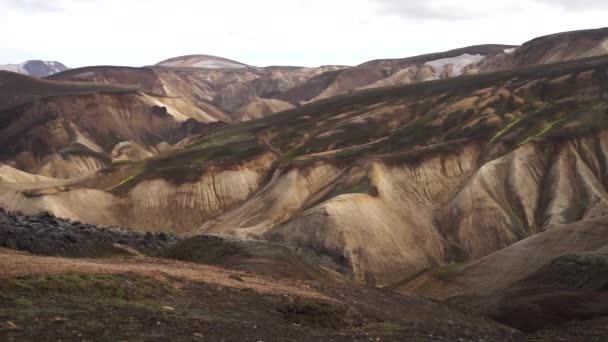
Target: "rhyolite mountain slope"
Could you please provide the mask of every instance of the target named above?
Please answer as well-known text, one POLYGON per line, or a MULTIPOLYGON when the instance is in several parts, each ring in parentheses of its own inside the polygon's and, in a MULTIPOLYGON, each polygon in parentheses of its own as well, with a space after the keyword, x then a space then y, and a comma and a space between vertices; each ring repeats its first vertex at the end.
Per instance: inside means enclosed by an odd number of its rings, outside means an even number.
POLYGON ((155 332, 193 336, 220 328, 245 336, 292 336, 297 340, 329 335, 341 338, 419 340, 438 336, 447 340, 476 338, 485 340, 586 341, 605 336, 608 316, 607 241, 608 193, 608 60, 605 29, 564 33, 538 38, 520 47, 486 45, 405 59, 372 61, 361 66, 313 68, 281 67, 258 68, 229 60, 201 55, 178 57, 147 68, 93 67, 68 71, 43 80, 0 71, 0 207, 32 214, 47 210, 71 222, 44 214, 30 218, 14 213, 0 230, 12 248, 47 255, 69 256, 68 244, 90 245, 139 258, 89 260, 53 258, 0 250, 1 301, 0 336, 8 330, 16 340, 45 329, 46 318, 21 331, 30 301, 54 323, 57 303, 80 309, 53 337, 65 339, 81 329, 81 321, 97 320, 91 301, 111 308, 115 314, 105 322, 128 337, 148 331, 148 317, 154 317, 155 332), (136 300, 137 310, 107 300, 117 287, 136 300), (166 250, 158 256, 181 261, 146 257, 136 250, 148 244, 166 250), (479 318, 487 317, 530 334, 526 337, 479 318), (115 225, 153 233, 131 233, 90 224, 115 225), (212 316, 200 321, 200 295, 212 316), (403 294, 356 285, 352 283, 389 288, 403 294), (444 301, 450 305, 419 299, 411 294, 444 301), (72 291, 74 281, 89 292, 72 291), (129 327, 120 324, 122 317, 131 317, 129 327), (165 292, 168 284, 181 292, 165 292), (275 294, 287 295, 285 304, 275 294), (249 273, 230 272, 217 266, 249 273))
POLYGON ((354 67, 340 66, 326 66, 315 68, 275 66, 262 68, 219 57, 204 55, 194 55, 175 57, 144 68, 86 67, 55 75, 51 79, 141 86, 145 91, 172 98, 178 98, 195 106, 209 114, 208 121, 221 121, 229 123, 261 117, 291 107, 356 90, 416 83, 490 71, 503 70, 532 65, 551 63, 606 54, 608 46, 608 29, 601 29, 561 33, 535 39, 520 46, 502 45, 479 45, 407 58, 370 61, 354 67))
POLYGON ((262 119, 234 125, 202 137, 186 139, 169 152, 149 159, 115 164, 98 174, 53 187, 30 185, 25 190, 7 191, 0 196, 0 205, 25 212, 51 210, 58 215, 84 221, 187 234, 218 233, 265 239, 290 246, 356 281, 378 285, 392 284, 449 261, 465 262, 478 259, 558 224, 565 224, 605 215, 607 209, 604 180, 607 109, 608 56, 463 77, 390 88, 373 89, 323 100, 262 119), (87 203, 95 203, 96 211, 90 211, 87 203))
MULTIPOLYGON (((229 123, 241 121, 244 117, 248 119, 273 113, 288 108, 293 108, 294 104, 274 99, 277 95, 302 83, 319 74, 332 70, 340 70, 343 66, 325 66, 317 68, 283 67, 271 67, 261 68, 245 66, 236 68, 221 68, 214 64, 205 64, 199 60, 199 64, 193 62, 192 66, 183 66, 184 63, 161 63, 155 66, 139 68, 104 66, 77 68, 48 78, 54 80, 78 81, 135 86, 139 87, 145 92, 164 97, 168 107, 175 101, 180 101, 207 113, 206 122, 219 121, 229 123)), ((216 63, 221 58, 209 57, 209 63, 216 63)))
POLYGON ((118 160, 138 160, 169 150, 172 145, 189 136, 202 133, 216 126, 203 123, 206 113, 192 106, 180 106, 180 100, 174 99, 168 101, 156 95, 145 93, 137 87, 78 82, 53 81, 34 78, 0 70, 0 162, 29 173, 56 178, 72 178, 93 173, 118 160), (171 107, 165 106, 168 102, 176 105, 171 107))
POLYGON ((49 76, 70 69, 63 64, 59 62, 53 61, 29 60, 19 64, 10 64, 0 65, 0 70, 13 72, 40 78, 49 76))
POLYGON ((449 51, 399 59, 384 59, 367 62, 355 67, 349 68, 336 72, 323 74, 278 97, 280 99, 295 102, 304 102, 321 99, 359 89, 408 84, 483 72, 509 69, 540 64, 553 63, 581 58, 603 55, 608 53, 608 28, 588 30, 560 33, 534 39, 520 46, 498 45, 481 45, 456 49, 449 51))

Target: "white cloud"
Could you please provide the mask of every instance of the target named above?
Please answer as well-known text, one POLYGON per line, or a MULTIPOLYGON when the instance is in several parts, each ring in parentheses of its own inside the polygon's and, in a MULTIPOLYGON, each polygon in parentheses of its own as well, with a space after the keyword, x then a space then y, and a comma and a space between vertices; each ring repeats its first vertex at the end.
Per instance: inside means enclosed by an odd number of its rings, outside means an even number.
POLYGON ((35 0, 0 0, 0 8, 6 8, 19 9, 27 12, 46 11, 56 11, 61 10, 61 4, 55 1, 35 0))
POLYGON ((474 20, 483 17, 495 16, 501 14, 517 12, 522 10, 522 4, 514 2, 486 0, 487 1, 469 0, 462 0, 458 1, 448 0, 410 0, 406 1, 392 0, 374 0, 373 2, 377 5, 380 12, 384 14, 390 14, 410 19, 425 20, 474 20))
POLYGON ((362 0, 230 0, 214 1, 192 0, 25 0, 0 0, 0 64, 20 62, 27 59, 55 59, 72 66, 99 64, 132 65, 148 65, 173 56, 195 53, 213 54, 255 65, 288 64, 292 65, 357 64, 371 59, 400 57, 483 43, 521 43, 537 36, 563 31, 603 26, 608 13, 603 2, 579 0, 575 10, 567 1, 529 0, 510 2, 490 0, 483 1, 467 0, 454 1, 438 0, 414 1, 362 0))
POLYGON ((602 0, 531 0, 536 2, 545 4, 545 5, 553 7, 560 7, 567 10, 584 11, 594 11, 600 9, 608 9, 608 1, 602 0))

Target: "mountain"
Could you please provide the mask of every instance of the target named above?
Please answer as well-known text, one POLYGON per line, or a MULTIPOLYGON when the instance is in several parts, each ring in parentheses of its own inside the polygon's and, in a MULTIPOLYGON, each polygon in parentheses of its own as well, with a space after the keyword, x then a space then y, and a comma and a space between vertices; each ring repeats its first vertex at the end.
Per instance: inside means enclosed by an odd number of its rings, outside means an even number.
POLYGON ((62 185, 62 189, 28 190, 27 194, 10 192, 0 196, 0 205, 28 213, 64 205, 56 214, 83 221, 182 233, 219 233, 261 238, 288 245, 323 261, 326 266, 364 283, 384 286, 445 262, 476 260, 537 233, 549 225, 596 217, 604 212, 602 170, 604 116, 606 112, 604 74, 608 65, 606 56, 565 63, 463 77, 398 87, 368 90, 320 101, 269 117, 229 127, 197 139, 187 139, 169 153, 150 159, 117 165, 85 181, 74 180, 62 185), (100 203, 94 213, 84 203, 100 203), (584 178, 569 176, 585 173, 584 178), (568 199, 578 193, 576 201, 568 199))
POLYGON ((206 113, 173 99, 166 101, 171 107, 166 106, 165 98, 144 93, 138 88, 95 83, 52 81, 34 78, 9 72, 0 71, 0 116, 2 120, 0 144, 2 148, 0 154, 2 162, 18 169, 43 176, 58 178, 71 178, 96 172, 112 162, 126 158, 135 160, 152 156, 170 149, 172 145, 189 136, 202 133, 215 126, 203 124, 206 113))
MULTIPOLYGON (((221 121, 227 123, 237 122, 243 118, 258 117, 293 106, 274 99, 275 95, 293 87, 320 73, 341 68, 337 66, 328 66, 316 68, 280 67, 256 68, 252 67, 234 68, 221 68, 158 66, 139 68, 103 66, 74 69, 51 76, 50 80, 89 82, 137 86, 146 92, 165 97, 167 101, 180 101, 207 113, 204 122, 221 121)), ((224 59, 214 57, 213 61, 224 59)), ((174 65, 170 61, 168 65, 174 65)))
POLYGON ((41 78, 67 70, 69 68, 59 62, 53 61, 30 60, 19 64, 14 64, 0 65, 0 70, 9 71, 35 77, 41 78))
POLYGON ((287 103, 294 106, 354 91, 379 87, 403 85, 492 71, 504 70, 533 65, 559 62, 606 54, 607 28, 592 30, 568 32, 538 38, 519 46, 490 44, 461 48, 443 52, 399 59, 389 59, 370 61, 354 67, 342 66, 327 66, 312 68, 278 66, 261 68, 224 58, 206 55, 194 55, 171 58, 153 66, 141 68, 92 67, 77 69, 55 75, 50 79, 141 86, 143 90, 168 97, 178 97, 208 113, 212 119, 228 123, 237 122, 243 119, 262 117, 288 108, 287 103))
MULTIPOLYGON (((237 312, 239 333, 268 336, 243 327, 265 321, 297 340, 325 336, 352 339, 422 340, 438 335, 444 340, 585 341, 605 337, 608 312, 606 292, 608 189, 608 29, 567 32, 538 38, 520 46, 482 45, 402 59, 371 61, 355 67, 331 66, 312 68, 277 66, 260 68, 220 58, 201 55, 181 57, 143 68, 100 66, 69 70, 41 80, 5 71, 0 74, 0 207, 23 213, 10 213, 0 232, 11 240, 0 267, 0 276, 12 280, 0 290, 0 299, 18 297, 42 303, 45 309, 63 300, 95 317, 67 279, 48 277, 57 292, 43 292, 50 287, 25 279, 27 294, 18 276, 55 272, 88 274, 75 281, 97 290, 98 301, 120 313, 117 317, 144 317, 129 329, 141 333, 152 316, 161 328, 192 334, 190 321, 207 330, 230 327, 237 312), (65 259, 68 244, 80 244, 124 256, 119 259, 65 259), (107 302, 107 289, 121 288, 135 298, 136 312, 107 302), (201 324, 198 296, 202 296, 213 317, 201 324), (166 282, 181 292, 164 296, 166 282), (90 278, 90 274, 113 275, 108 278, 90 278), (273 296, 287 293, 286 303, 273 296), (166 305, 172 314, 158 315, 166 305), (129 234, 114 226, 129 227, 129 234)), ((16 317, 25 310, 12 303, 16 317)))
POLYGON ((224 58, 207 55, 187 55, 189 56, 174 57, 158 63, 155 66, 166 67, 184 68, 189 67, 195 68, 218 69, 236 69, 249 68, 246 64, 224 58))
MULTIPOLYGON (((270 277, 261 274, 158 257, 154 252, 167 246, 177 246, 175 237, 161 234, 140 234, 115 228, 99 227, 62 220, 46 214, 29 217, 0 211, 0 235, 8 238, 14 249, 0 248, 0 297, 4 318, 0 325, 0 338, 24 341, 38 339, 71 341, 90 336, 96 340, 118 338, 122 340, 155 339, 159 336, 169 336, 176 340, 204 340, 204 336, 226 340, 306 341, 331 339, 337 341, 381 339, 405 341, 418 341, 432 335, 439 335, 453 341, 473 336, 489 341, 517 341, 524 337, 522 333, 441 303, 395 292, 332 281, 316 282, 309 280, 270 277), (37 239, 40 224, 44 226, 44 244, 37 239), (21 235, 24 239, 16 240, 14 235, 21 235), (70 255, 61 247, 69 247, 70 255)), ((273 246, 253 241, 243 242, 244 249, 230 255, 233 244, 222 246, 221 237, 206 237, 198 240, 214 250, 223 264, 244 258, 270 270, 274 269, 246 254, 253 249, 257 256, 268 247, 277 255, 276 247, 290 253, 285 247, 273 246)), ((274 268, 275 273, 285 270, 274 268)))
POLYGON ((355 67, 346 69, 332 74, 322 75, 316 80, 311 79, 309 84, 304 84, 293 90, 285 97, 278 98, 301 102, 312 101, 337 95, 354 90, 415 83, 491 71, 504 70, 540 64, 547 64, 607 54, 608 28, 597 29, 560 33, 534 39, 520 46, 500 45, 481 45, 461 48, 445 52, 428 54, 400 59, 384 59, 367 62, 355 67))

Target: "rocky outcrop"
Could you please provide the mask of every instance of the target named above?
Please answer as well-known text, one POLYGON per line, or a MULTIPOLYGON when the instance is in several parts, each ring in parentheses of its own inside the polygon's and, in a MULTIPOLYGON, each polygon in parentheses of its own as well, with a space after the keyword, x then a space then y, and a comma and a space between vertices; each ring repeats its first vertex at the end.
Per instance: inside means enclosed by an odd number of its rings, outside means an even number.
POLYGON ((165 233, 157 234, 135 232, 131 230, 116 227, 98 226, 58 218, 51 214, 45 212, 30 216, 26 216, 19 213, 6 212, 0 207, 0 247, 23 251, 40 255, 86 258, 121 256, 128 256, 134 253, 145 253, 149 255, 157 255, 178 241, 177 237, 165 233))

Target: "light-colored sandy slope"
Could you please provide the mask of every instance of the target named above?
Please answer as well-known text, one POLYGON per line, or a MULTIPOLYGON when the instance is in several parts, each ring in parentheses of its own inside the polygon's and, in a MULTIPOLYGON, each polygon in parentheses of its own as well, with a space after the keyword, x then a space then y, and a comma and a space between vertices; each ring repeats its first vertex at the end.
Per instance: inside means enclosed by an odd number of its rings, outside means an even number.
POLYGON ((0 206, 11 210, 23 212, 25 214, 32 214, 45 211, 50 212, 59 217, 86 222, 100 224, 115 225, 120 223, 117 217, 118 212, 115 212, 113 207, 118 202, 116 197, 109 193, 103 191, 90 189, 70 189, 66 187, 46 187, 42 190, 38 189, 33 189, 28 191, 10 192, 0 194, 0 206))
POLYGON ((365 86, 360 89, 366 89, 383 87, 400 85, 411 84, 416 83, 418 78, 419 70, 416 66, 411 66, 413 67, 408 67, 401 70, 388 77, 366 86, 365 86))
POLYGON ((303 251, 326 259, 329 264, 352 276, 356 281, 379 285, 395 282, 399 274, 415 274, 444 258, 442 238, 433 226, 433 211, 473 172, 479 151, 474 145, 455 155, 437 155, 429 158, 419 165, 407 163, 392 165, 377 160, 349 172, 364 173, 378 194, 348 193, 334 197, 296 216, 289 221, 267 232, 266 237, 274 241, 294 246, 303 251))
POLYGON ((294 108, 294 105, 290 104, 290 103, 275 99, 267 99, 257 98, 237 111, 234 117, 240 117, 240 121, 248 121, 258 119, 269 115, 275 113, 294 108))
POLYGON ((608 217, 604 216, 567 225, 548 227, 546 231, 514 244, 504 249, 465 266, 458 267, 439 278, 431 272, 424 274, 400 287, 399 291, 418 294, 441 300, 457 296, 481 296, 495 294, 508 288, 519 281, 531 275, 560 256, 583 252, 598 252, 605 251, 608 246, 608 217))
POLYGON ((261 187, 269 170, 269 164, 261 163, 248 165, 240 169, 210 172, 202 176, 197 183, 188 183, 180 185, 176 185, 162 179, 158 179, 142 182, 136 186, 124 197, 119 202, 123 208, 120 218, 122 225, 160 231, 171 231, 177 233, 185 233, 215 216, 245 201, 261 187))
POLYGON ((17 169, 11 167, 7 165, 0 165, 0 182, 5 183, 24 183, 45 182, 54 181, 54 179, 48 177, 37 175, 27 173, 17 169))
POLYGON ((295 247, 301 251, 321 258, 329 266, 354 277, 357 281, 375 284, 385 284, 400 279, 400 273, 417 273, 442 259, 443 251, 441 240, 432 224, 433 209, 447 199, 451 192, 473 172, 479 151, 474 145, 454 156, 440 155, 430 158, 420 165, 388 165, 381 161, 368 162, 346 171, 342 168, 319 162, 277 175, 266 187, 244 205, 209 222, 195 233, 214 232, 253 237, 262 237, 295 247), (344 194, 318 203, 331 192, 334 184, 367 176, 378 191, 378 196, 366 194, 344 194))
POLYGON ((426 156, 422 161, 385 164, 380 161, 354 167, 346 171, 319 164, 313 167, 277 175, 266 188, 242 206, 206 224, 199 232, 220 232, 228 234, 262 236, 273 241, 293 246, 301 251, 321 258, 329 266, 351 275, 358 281, 381 285, 400 280, 451 260, 474 260, 488 255, 539 232, 551 225, 602 216, 608 213, 602 170, 606 169, 608 134, 603 132, 582 138, 565 139, 543 144, 529 144, 478 168, 479 148, 474 144, 455 155, 453 151, 436 157, 426 156), (315 205, 315 200, 323 199, 329 187, 340 180, 347 181, 352 174, 364 174, 379 194, 364 194, 360 189, 351 194, 335 194, 324 202, 315 205))
POLYGON ((93 157, 77 155, 69 155, 63 156, 58 154, 54 154, 49 158, 40 166, 36 169, 36 174, 52 178, 61 179, 70 179, 92 174, 108 166, 105 162, 97 158, 93 157))
POLYGON ((608 165, 608 132, 604 132, 581 138, 565 139, 552 144, 528 144, 501 158, 485 164, 469 181, 455 197, 444 205, 436 214, 437 226, 446 238, 453 260, 474 260, 507 246, 526 237, 541 231, 548 226, 575 222, 581 220, 608 215, 608 196, 605 185, 606 181, 604 171, 608 165))
POLYGON ((157 106, 166 108, 168 114, 172 116, 176 121, 181 122, 185 121, 189 119, 194 119, 201 122, 207 123, 225 120, 229 120, 222 111, 211 105, 199 102, 195 103, 186 98, 174 97, 164 97, 152 96, 144 94, 139 94, 144 97, 145 97, 147 102, 157 106))
POLYGON ((32 189, 36 189, 48 187, 56 187, 65 185, 71 182, 68 180, 56 179, 24 172, 6 165, 0 165, 0 195, 8 192, 25 191, 32 189))
POLYGON ((292 246, 301 251, 319 257, 325 264, 352 276, 356 281, 385 285, 413 276, 424 270, 451 260, 473 260, 487 255, 558 223, 566 223, 605 215, 607 203, 604 191, 608 133, 603 132, 583 137, 528 144, 502 157, 479 166, 480 145, 472 143, 459 150, 420 153, 424 158, 411 161, 394 157, 389 160, 378 159, 356 164, 350 167, 318 162, 303 164, 278 173, 266 184, 273 157, 238 169, 207 173, 196 183, 177 185, 160 179, 144 181, 119 197, 100 190, 68 189, 40 195, 8 193, 0 196, 0 206, 29 213, 50 209, 60 216, 101 224, 119 224, 132 227, 190 233, 212 232, 265 238, 292 246), (332 192, 346 185, 359 185, 364 177, 370 180, 367 188, 332 192))
MULTIPOLYGON (((113 194, 106 189, 82 188, 73 182, 60 185, 73 185, 68 187, 43 184, 30 187, 28 191, 12 191, 8 189, 0 195, 0 207, 32 214, 42 211, 53 212, 56 216, 103 225, 118 225, 142 229, 148 231, 165 231, 179 233, 185 233, 201 225, 217 215, 244 202, 264 185, 274 158, 274 154, 265 154, 256 159, 230 169, 222 170, 208 170, 195 182, 177 184, 161 179, 143 180, 125 193, 113 194)), ((122 180, 116 180, 112 185, 117 185, 122 180)))
POLYGON ((340 175, 341 170, 332 165, 320 162, 301 169, 293 169, 283 173, 276 173, 270 182, 253 197, 243 205, 222 215, 215 219, 205 223, 203 227, 192 232, 191 235, 205 232, 222 233, 246 237, 260 237, 269 229, 289 219, 299 212, 320 191, 326 187, 340 175))

